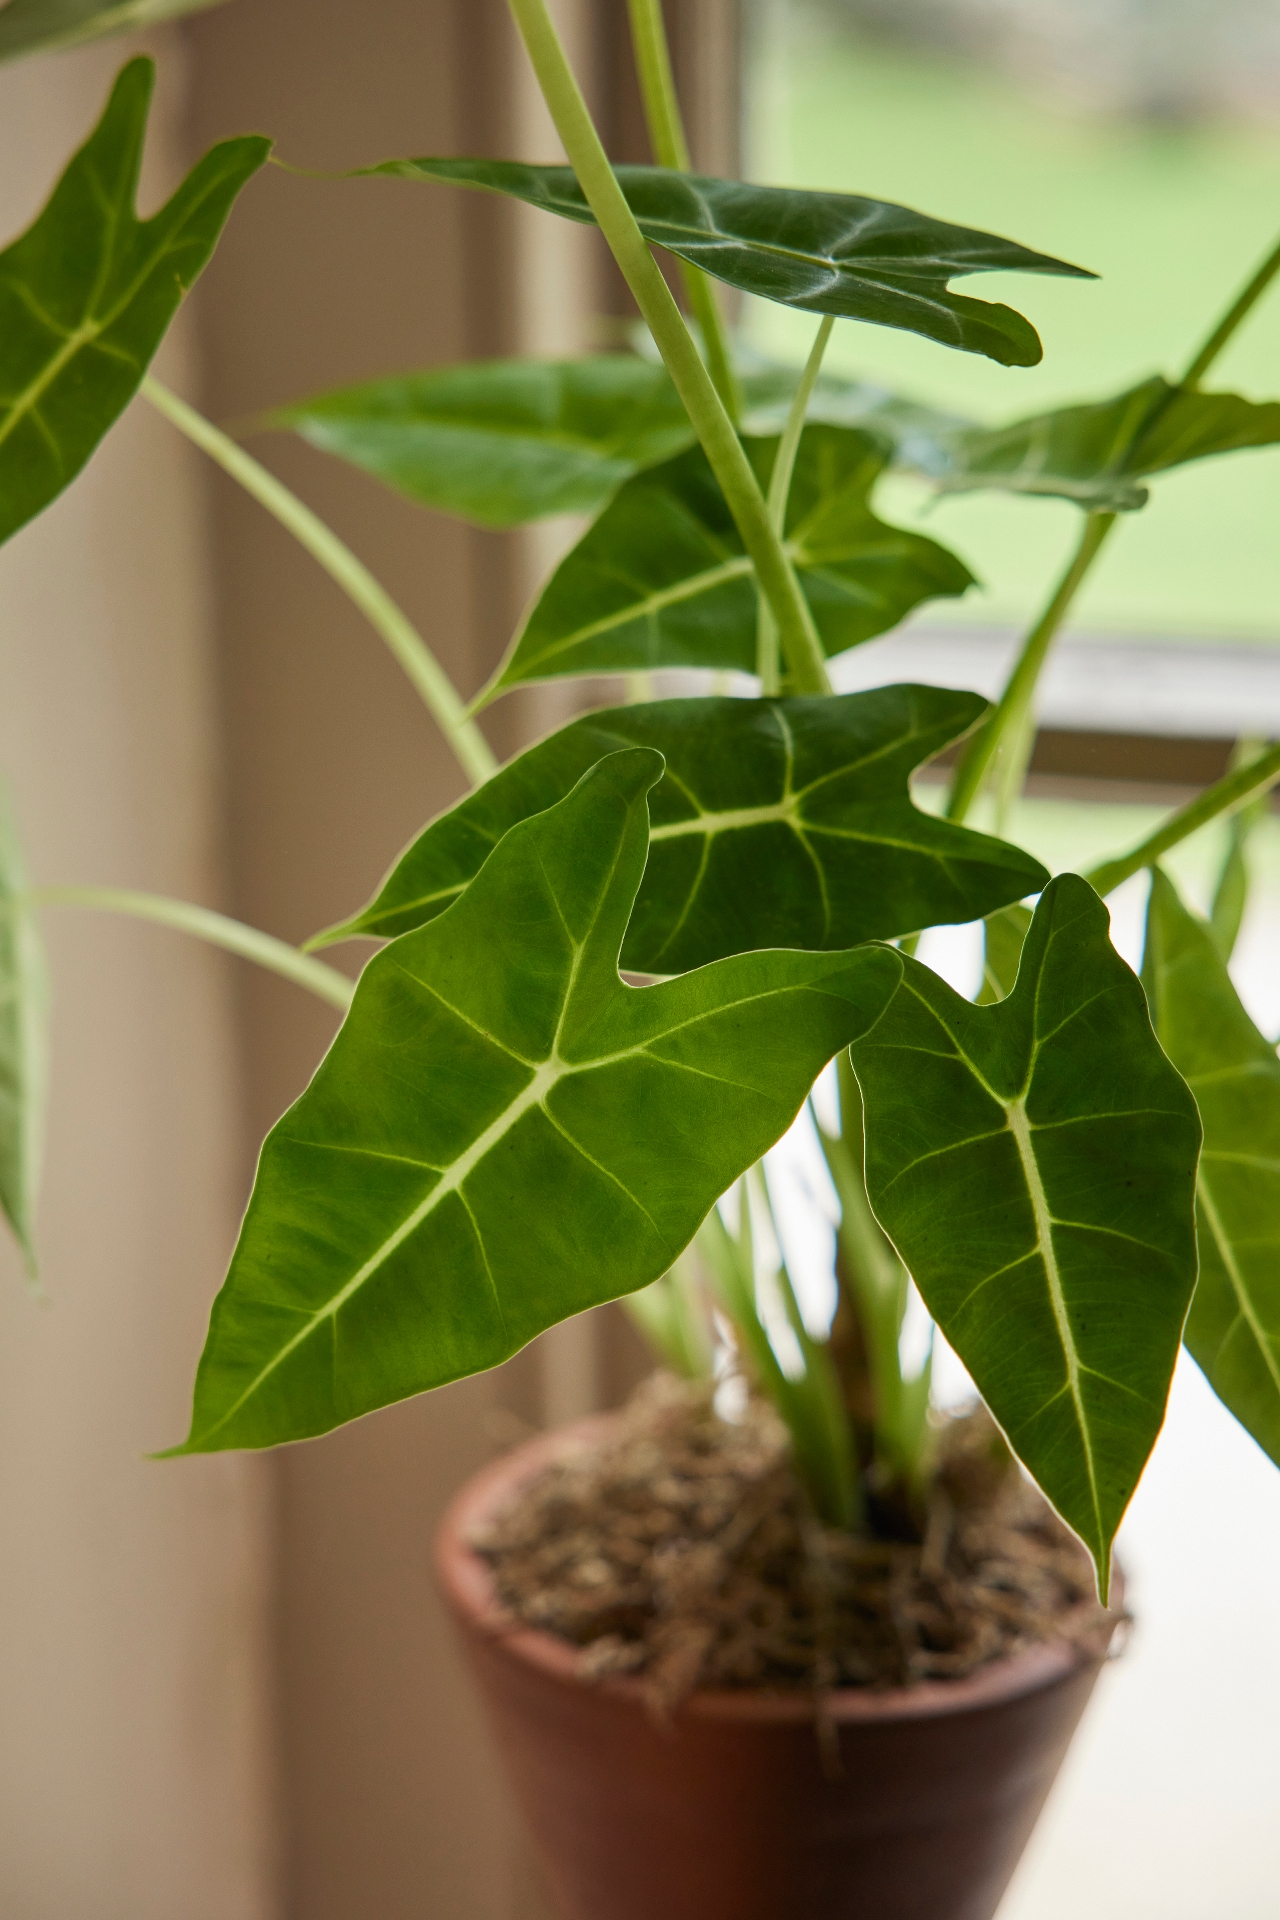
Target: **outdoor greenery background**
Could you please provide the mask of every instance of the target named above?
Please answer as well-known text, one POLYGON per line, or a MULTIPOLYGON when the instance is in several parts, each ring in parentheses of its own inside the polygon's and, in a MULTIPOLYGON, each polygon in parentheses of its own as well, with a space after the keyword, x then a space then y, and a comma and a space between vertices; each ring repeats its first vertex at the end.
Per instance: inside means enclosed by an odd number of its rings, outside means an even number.
MULTIPOLYGON (((749 56, 746 173, 759 181, 862 192, 1019 239, 1096 271, 1098 283, 984 274, 972 291, 1020 306, 1043 336, 1045 357, 1035 369, 1006 370, 975 355, 940 354, 926 340, 891 330, 837 326, 826 363, 995 422, 1116 391, 1156 370, 1174 374, 1188 360, 1229 291, 1244 281, 1273 240, 1280 200, 1280 118, 1134 121, 950 54, 888 45, 814 0, 769 0, 758 8, 749 56)), ((1280 460, 1248 453, 1188 467, 1154 482, 1152 504, 1113 540, 1079 598, 1076 625, 1216 636, 1276 634, 1280 591, 1280 460)), ((928 516, 929 529, 968 562, 987 588, 925 613, 930 625, 1016 622, 1033 609, 1078 536, 1077 512, 1067 504, 992 493, 942 501, 928 516)), ((1280 301, 1270 300, 1252 316, 1216 365, 1211 385, 1259 399, 1275 397, 1280 356, 1280 301)), ((795 360, 808 351, 814 323, 781 306, 755 301, 743 317, 755 344, 795 360)), ((929 496, 917 483, 898 480, 880 490, 886 518, 919 514, 929 496)))

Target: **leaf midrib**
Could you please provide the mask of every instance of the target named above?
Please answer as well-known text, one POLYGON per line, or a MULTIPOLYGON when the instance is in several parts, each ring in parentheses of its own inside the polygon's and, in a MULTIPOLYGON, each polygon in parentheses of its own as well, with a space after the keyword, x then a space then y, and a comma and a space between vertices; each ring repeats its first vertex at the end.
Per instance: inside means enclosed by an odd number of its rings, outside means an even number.
POLYGON ((1197 1194, 1225 1271, 1236 1298, 1239 1315, 1249 1328, 1278 1395, 1280 1395, 1280 1361, 1273 1350, 1271 1341, 1258 1318, 1212 1195, 1209 1183, 1202 1166, 1197 1173, 1197 1194))
POLYGON ((1081 1363, 1071 1329, 1052 1231, 1054 1224, 1034 1149, 1024 1095, 1015 1100, 1003 1103, 1008 1127, 1015 1141, 1032 1206, 1037 1236, 1037 1247, 1045 1274, 1054 1317, 1067 1368, 1068 1384, 1084 1446, 1084 1456, 1099 1542, 1105 1536, 1088 1422, 1080 1382, 1081 1363))

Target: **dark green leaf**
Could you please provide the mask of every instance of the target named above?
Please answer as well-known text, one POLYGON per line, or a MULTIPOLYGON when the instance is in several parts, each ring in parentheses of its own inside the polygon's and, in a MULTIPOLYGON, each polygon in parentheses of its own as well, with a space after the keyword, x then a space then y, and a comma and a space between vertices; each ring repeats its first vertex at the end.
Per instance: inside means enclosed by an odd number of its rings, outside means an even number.
MULTIPOLYGON (((517 634, 494 688, 557 676, 694 666, 755 671, 758 605, 751 560, 704 453, 697 447, 630 479, 557 569, 517 634)), ((832 656, 891 628, 926 598, 961 595, 974 581, 964 564, 934 541, 880 522, 867 503, 888 451, 872 437, 856 430, 814 424, 802 436, 788 502, 785 538, 826 652, 832 656)), ((778 442, 772 438, 746 440, 747 452, 763 484, 767 483, 778 442)))
POLYGON ((1027 908, 1015 903, 987 917, 984 926, 984 966, 982 986, 977 997, 977 1005, 990 1005, 1007 998, 1014 988, 1023 946, 1032 921, 1032 914, 1027 908))
POLYGON ((837 949, 943 922, 974 919, 997 900, 1015 899, 1044 885, 1046 870, 1020 850, 915 810, 907 786, 912 770, 974 724, 985 708, 979 695, 902 685, 838 697, 756 701, 726 698, 680 699, 611 709, 584 716, 530 749, 434 823, 404 852, 369 907, 313 945, 360 934, 390 937, 432 920, 466 889, 501 836, 520 820, 554 806, 603 755, 634 745, 657 748, 668 770, 650 799, 653 823, 648 864, 623 946, 623 965, 638 972, 677 973, 736 952, 780 946, 837 949))
POLYGON ((7 793, 0 787, 0 1205, 20 1245, 29 1274, 35 1278, 34 1214, 42 1148, 47 1069, 47 985, 43 949, 34 917, 24 903, 26 884, 21 851, 7 793))
POLYGON ((147 222, 137 222, 134 202, 154 73, 153 62, 137 58, 121 70, 99 126, 69 164, 46 207, 32 227, 0 256, 0 542, 47 506, 74 478, 133 395, 181 300, 207 262, 239 190, 266 160, 271 143, 255 136, 224 142, 206 154, 167 204, 147 222))
POLYGON ((647 853, 646 792, 663 773, 659 754, 635 749, 605 758, 555 807, 511 829, 462 898, 445 915, 380 952, 362 974, 350 1014, 310 1087, 267 1137, 251 1202, 199 1369, 189 1450, 268 1445, 325 1431, 376 1407, 501 1361, 554 1321, 645 1285, 667 1270, 718 1196, 787 1129, 821 1065, 880 1014, 900 976, 900 957, 882 946, 839 955, 776 953, 744 955, 655 988, 624 987, 616 961, 647 853))
MULTIPOLYGON (((1006 365, 1034 365, 1043 357, 1039 338, 1028 320, 1009 308, 949 292, 951 279, 982 271, 1015 271, 1092 278, 1086 271, 996 236, 954 225, 894 204, 852 195, 762 186, 649 167, 619 166, 615 176, 646 239, 750 294, 798 308, 913 331, 948 346, 982 354, 1006 365)), ((386 162, 363 172, 435 180, 502 193, 580 223, 595 223, 571 168, 500 161, 426 158, 386 162)))
MULTIPOLYGON (((292 429, 322 451, 344 458, 421 504, 491 527, 506 527, 557 513, 594 514, 630 476, 693 445, 694 433, 670 378, 661 364, 628 355, 600 355, 574 361, 498 360, 420 371, 331 392, 263 416, 259 426, 292 429)), ((902 463, 934 473, 945 469, 946 436, 971 424, 888 393, 884 388, 835 376, 822 376, 810 407, 811 419, 873 432, 902 463)), ((739 372, 748 428, 763 433, 781 431, 800 370, 761 362, 739 372)))
POLYGON ((941 484, 944 492, 988 488, 1065 497, 1092 511, 1123 511, 1141 508, 1149 497, 1141 479, 1209 455, 1280 442, 1280 402, 1255 403, 1236 395, 1177 388, 1157 376, 1114 398, 1036 416, 999 429, 974 429, 939 437, 938 464, 950 463, 941 484))
POLYGON ((1065 874, 1046 887, 1028 934, 1015 988, 998 1006, 975 1008, 919 963, 907 960, 903 983, 879 1025, 851 1049, 866 1108, 868 1193, 932 1312, 1025 1465, 1093 1554, 1105 1598, 1112 1540, 1160 1428, 1196 1269, 1194 1186, 1200 1129, 1193 1098, 1155 1040, 1140 984, 1109 944, 1107 911, 1084 880, 1065 874))
POLYGON ((1242 1007, 1210 928, 1186 910, 1170 882, 1157 870, 1149 902, 1144 974, 1160 1040, 1196 1096, 1205 1133, 1196 1191, 1200 1275, 1184 1338, 1217 1394, 1278 1465, 1280 1461, 1280 1060, 1242 1007))
POLYGON ((0 10, 0 62, 43 50, 64 49, 104 35, 136 30, 219 4, 223 0, 10 0, 0 10))

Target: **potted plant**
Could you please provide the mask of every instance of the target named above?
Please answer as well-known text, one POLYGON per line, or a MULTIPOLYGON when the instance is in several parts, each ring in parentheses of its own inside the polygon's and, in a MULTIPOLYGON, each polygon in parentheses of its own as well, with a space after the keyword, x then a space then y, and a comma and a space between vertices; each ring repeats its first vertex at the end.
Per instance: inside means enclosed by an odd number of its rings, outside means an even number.
MULTIPOLYGON (((1085 1607, 1056 1513, 1091 1556, 1105 1607, 1115 1532, 1158 1433, 1181 1339, 1258 1442, 1280 1459, 1280 1297, 1269 1263, 1280 1065, 1236 998, 1226 967, 1242 907, 1249 808, 1280 776, 1280 749, 1243 750, 1230 772, 1134 848, 1078 877, 963 824, 981 792, 1017 793, 1030 751, 1038 675, 1079 584, 1152 475, 1191 458, 1280 441, 1280 408, 1202 389, 1213 360, 1280 267, 1269 257, 1177 379, 991 430, 822 374, 834 319, 902 327, 1013 367, 1036 362, 1041 344, 1019 313, 950 291, 956 276, 996 268, 1081 276, 1065 262, 886 203, 690 175, 657 5, 631 0, 632 28, 657 167, 610 167, 541 0, 509 0, 571 166, 413 157, 361 170, 496 191, 603 230, 658 354, 435 369, 283 407, 272 419, 433 506, 496 526, 572 509, 592 522, 536 598, 491 684, 468 706, 386 592, 324 525, 239 446, 146 375, 151 356, 268 144, 255 136, 217 146, 150 222, 132 213, 151 69, 132 61, 38 221, 0 256, 0 538, 23 526, 67 485, 138 390, 291 529, 377 626, 435 716, 474 789, 405 850, 366 906, 310 946, 362 935, 386 942, 352 985, 323 961, 197 907, 146 896, 30 889, 11 829, 2 848, 0 1200, 31 1261, 43 1027, 36 910, 67 903, 151 914, 276 968, 347 1010, 310 1087, 268 1135, 228 1279, 214 1306, 185 1453, 295 1441, 503 1359, 548 1325, 598 1302, 630 1294, 664 1354, 694 1376, 708 1368, 704 1288, 759 1402, 735 1435, 694 1387, 620 1438, 756 1455, 741 1485, 772 1484, 786 1582, 809 1579, 801 1687, 693 1693, 672 1709, 676 1743, 651 1722, 636 1678, 580 1686, 569 1644, 501 1617, 490 1564, 528 1541, 496 1536, 503 1496, 617 1467, 618 1432, 594 1435, 595 1467, 570 1469, 557 1442, 502 1468, 479 1489, 444 1544, 445 1574, 572 1915, 778 1910, 989 1917, 1094 1678, 1108 1623, 1085 1607), (996 703, 933 686, 834 695, 826 661, 972 579, 944 546, 875 517, 874 482, 895 461, 953 490, 986 485, 1073 499, 1083 511, 1080 545, 996 703), (896 1567, 940 1590, 970 1551, 952 1537, 996 1514, 1056 1568, 1052 1617, 997 1639, 964 1677, 918 1678, 947 1645, 897 1645, 907 1684, 876 1689, 824 1627, 896 1567), (761 1264, 770 1198, 758 1165, 836 1058, 839 1100, 820 1130, 840 1208, 835 1319, 817 1332, 800 1312, 783 1263, 761 1264), (517 683, 570 675, 630 675, 631 703, 583 715, 498 769, 474 713, 517 683), (928 1420, 928 1367, 903 1375, 899 1337, 910 1283, 970 1371, 993 1423, 939 1432, 928 1420), (706 275, 821 316, 804 371, 740 361, 706 275), (1230 813, 1236 826, 1210 924, 1187 910, 1157 862, 1188 833, 1230 813), (972 1005, 914 956, 922 929, 985 920, 986 987, 972 1005), (1153 873, 1141 983, 1110 946, 1103 895, 1146 867, 1153 873), (645 676, 676 667, 755 676, 753 693, 655 699, 645 676), (962 740, 943 819, 913 804, 912 771, 962 740), (679 260, 698 333, 683 318, 650 248, 679 260), (1050 1503, 1028 1519, 1008 1448, 1050 1503), (735 1227, 716 1206, 741 1181, 735 1227)), ((113 8, 14 0, 0 17, 0 55, 112 24, 113 8)), ((615 1668, 645 1635, 612 1633, 615 1668)))

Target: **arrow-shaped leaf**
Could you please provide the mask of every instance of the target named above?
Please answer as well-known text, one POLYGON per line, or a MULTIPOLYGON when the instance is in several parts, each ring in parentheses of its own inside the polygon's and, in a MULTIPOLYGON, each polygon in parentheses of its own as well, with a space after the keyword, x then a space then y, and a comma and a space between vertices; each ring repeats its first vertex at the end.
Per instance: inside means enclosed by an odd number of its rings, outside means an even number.
MULTIPOLYGON (((644 238, 746 292, 797 308, 912 331, 949 346, 982 354, 1007 365, 1034 365, 1043 357, 1035 328, 1013 309, 950 292, 951 279, 983 271, 1015 271, 1092 278, 1086 271, 993 235, 943 222, 908 208, 860 196, 761 186, 651 167, 619 166, 614 172, 644 238)), ((504 161, 424 158, 386 162, 361 172, 433 180, 503 193, 576 222, 595 223, 572 169, 504 161)))
POLYGON ((646 792, 663 773, 659 754, 635 748, 602 760, 559 805, 511 829, 462 898, 435 922, 389 945, 364 971, 347 1021, 308 1090, 268 1135, 248 1212, 200 1365, 188 1451, 266 1445, 319 1433, 376 1407, 503 1360, 550 1323, 642 1286, 666 1271, 719 1195, 787 1129, 822 1064, 879 1016, 901 974, 898 954, 880 946, 837 955, 762 952, 724 961, 659 987, 627 988, 617 975, 618 952, 647 855, 646 792))
POLYGON ((0 10, 0 62, 43 50, 64 49, 109 34, 133 31, 222 3, 222 0, 9 0, 0 10))
POLYGON ((26 883, 20 846, 7 792, 0 787, 0 1205, 18 1241, 30 1276, 35 1277, 34 1213, 42 1151, 47 1068, 47 982, 42 941, 33 915, 24 902, 26 883))
POLYGON ((976 695, 919 686, 897 686, 837 697, 776 700, 682 699, 612 709, 584 716, 524 753, 462 802, 430 824, 402 855, 369 907, 313 945, 361 934, 392 937, 434 919, 467 888, 498 841, 517 822, 556 804, 604 754, 644 745, 664 754, 667 772, 652 794, 649 859, 622 949, 622 965, 644 973, 679 973, 736 952, 786 946, 834 950, 948 921, 965 921, 1044 886, 1046 871, 1022 850, 922 813, 910 803, 910 772, 976 723, 986 704, 976 695))
POLYGON ((1186 910, 1169 880, 1158 870, 1154 874, 1148 912, 1144 975, 1160 1040, 1195 1094, 1205 1132, 1196 1190, 1200 1275, 1184 1339, 1218 1395, 1278 1465, 1280 1461, 1280 1059, 1241 1005, 1210 927, 1186 910))
POLYGON ((121 70, 98 127, 70 162, 45 209, 27 232, 0 255, 0 542, 48 505, 74 478, 134 394, 181 300, 206 264, 239 190, 266 161, 271 143, 255 136, 223 142, 206 154, 164 207, 145 223, 137 221, 134 204, 154 72, 152 61, 138 58, 121 70))
POLYGON ((1013 992, 996 1006, 976 1008, 914 960, 881 1023, 851 1049, 866 1108, 868 1194, 932 1312, 1028 1470, 1093 1553, 1105 1600, 1112 1540, 1164 1418, 1168 1389, 1197 1272, 1193 1202, 1200 1129, 1194 1099, 1154 1038, 1141 985, 1109 944, 1107 911, 1084 880, 1066 874, 1049 883, 1036 910, 1013 992))
POLYGON ((970 429, 939 436, 936 464, 943 492, 985 488, 1065 497, 1092 511, 1126 511, 1142 507, 1149 494, 1141 479, 1206 456, 1280 443, 1280 402, 1255 403, 1237 395, 1180 388, 1157 376, 1116 397, 1035 416, 998 429, 970 429))
MULTIPOLYGON (((494 688, 558 676, 692 666, 755 671, 757 639, 757 598, 751 560, 703 451, 692 449, 629 480, 556 570, 514 640, 494 688)), ((889 454, 875 438, 853 429, 811 424, 802 435, 788 502, 785 539, 827 654, 834 655, 889 629, 925 598, 961 595, 974 578, 954 555, 924 536, 888 526, 872 513, 867 500, 889 454)), ((748 439, 745 448, 763 484, 767 484, 778 440, 748 439)))
MULTIPOLYGON (((423 370, 333 391, 262 416, 260 426, 294 430, 312 445, 359 466, 416 502, 489 527, 506 527, 558 513, 594 514, 630 476, 694 444, 692 425, 664 367, 632 355, 599 355, 571 361, 496 360, 423 370)), ((936 474, 945 471, 947 438, 970 423, 896 396, 879 386, 824 373, 809 406, 810 419, 874 432, 901 462, 936 474)), ((800 377, 800 369, 755 361, 738 372, 749 431, 780 433, 800 377)))

